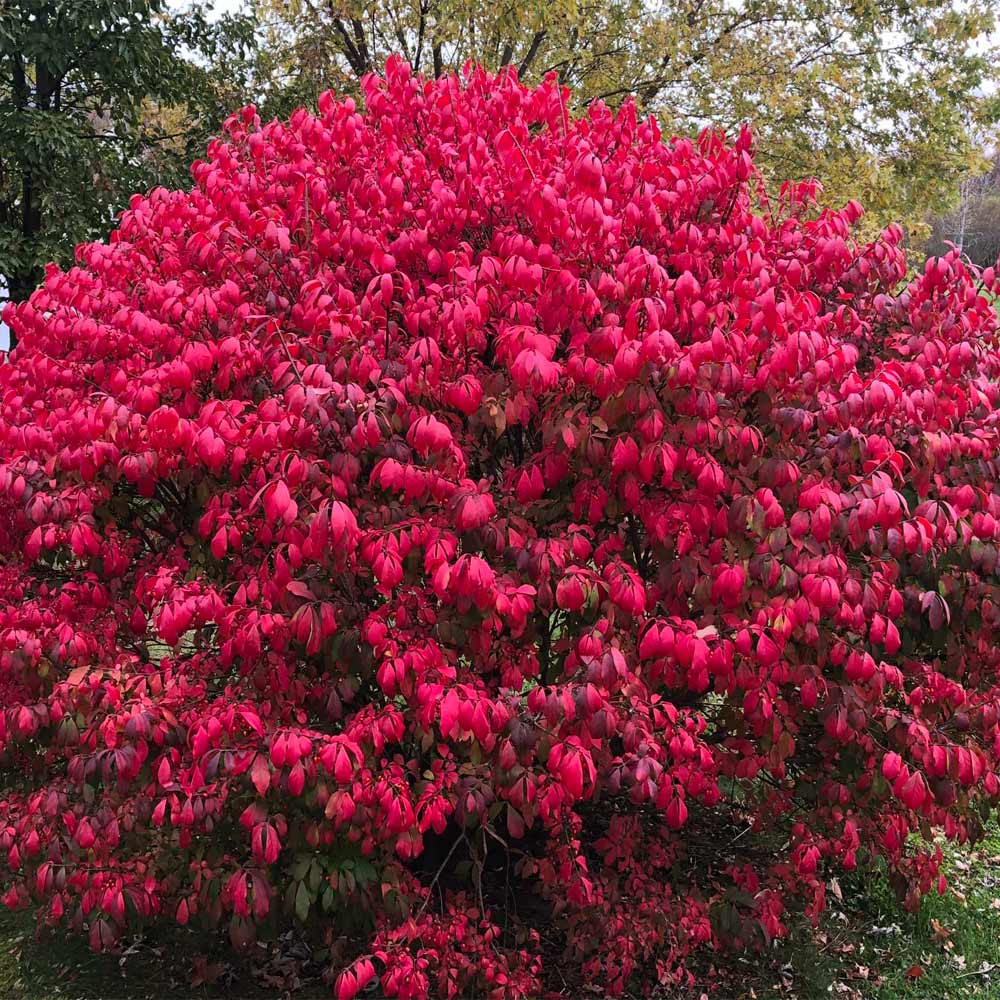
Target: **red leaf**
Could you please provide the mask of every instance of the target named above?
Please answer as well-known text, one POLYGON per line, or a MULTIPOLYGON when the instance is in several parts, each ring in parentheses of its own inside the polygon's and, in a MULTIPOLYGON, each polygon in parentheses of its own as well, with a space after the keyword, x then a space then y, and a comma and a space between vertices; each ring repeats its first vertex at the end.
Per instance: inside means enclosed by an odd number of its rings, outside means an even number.
POLYGON ((267 791, 270 785, 271 777, 271 769, 267 758, 262 754, 258 754, 255 758, 251 770, 251 779, 259 795, 263 796, 267 791))

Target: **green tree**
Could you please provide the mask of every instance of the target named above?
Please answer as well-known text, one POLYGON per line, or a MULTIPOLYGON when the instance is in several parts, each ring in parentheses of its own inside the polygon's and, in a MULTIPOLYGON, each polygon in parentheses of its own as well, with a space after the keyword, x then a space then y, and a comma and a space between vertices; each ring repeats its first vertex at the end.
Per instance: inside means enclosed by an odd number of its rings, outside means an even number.
POLYGON ((643 108, 657 112, 666 129, 688 134, 710 123, 729 129, 748 119, 761 136, 761 162, 775 178, 817 176, 824 184, 827 202, 862 199, 876 224, 899 218, 920 231, 929 209, 942 209, 952 198, 961 177, 981 164, 971 132, 991 127, 1000 116, 997 102, 987 97, 998 71, 988 42, 999 0, 684 0, 500 0, 495 4, 472 0, 254 0, 264 30, 259 69, 266 105, 279 113, 329 87, 350 91, 361 74, 381 67, 388 54, 398 51, 423 73, 438 74, 473 59, 493 68, 513 63, 528 80, 554 70, 584 101, 600 98, 613 103, 634 92, 643 108))
POLYGON ((173 186, 183 182, 190 161, 204 150, 205 140, 242 97, 238 68, 252 39, 252 22, 243 15, 212 20, 205 5, 182 12, 170 11, 158 0, 1 0, 0 5, 0 272, 6 279, 10 299, 24 299, 39 284, 48 260, 69 261, 77 242, 105 235, 130 194, 160 183, 173 186))
POLYGON ((939 255, 946 252, 954 245, 975 264, 981 267, 995 266, 1000 252, 1000 153, 994 151, 991 157, 989 171, 965 179, 959 187, 957 204, 952 211, 931 221, 931 235, 927 249, 930 254, 939 255))

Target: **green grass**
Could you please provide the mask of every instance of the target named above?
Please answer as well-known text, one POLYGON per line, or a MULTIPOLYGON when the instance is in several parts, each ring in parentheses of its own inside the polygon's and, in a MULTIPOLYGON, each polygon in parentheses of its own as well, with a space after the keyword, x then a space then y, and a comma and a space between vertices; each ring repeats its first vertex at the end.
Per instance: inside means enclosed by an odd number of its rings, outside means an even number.
MULTIPOLYGON (((885 944, 872 944, 868 950, 876 956, 875 969, 881 972, 881 981, 873 995, 880 1000, 909 997, 952 999, 1000 996, 1000 838, 995 836, 976 852, 951 857, 952 887, 945 896, 931 896, 917 913, 898 922, 902 932, 885 944)), ((883 899, 882 913, 889 915, 893 912, 883 899)))
MULTIPOLYGON (((992 826, 989 838, 970 851, 945 847, 950 886, 945 896, 930 895, 916 915, 900 909, 883 877, 876 875, 844 882, 841 902, 830 892, 830 909, 820 930, 801 928, 766 956, 730 957, 718 963, 719 980, 714 996, 726 1000, 985 1000, 1000 1000, 1000 829, 992 826)), ((202 998, 330 997, 329 988, 301 970, 309 966, 273 947, 232 965, 217 965, 213 982, 191 986, 191 957, 199 952, 199 938, 191 932, 158 943, 150 939, 133 945, 118 957, 92 954, 84 940, 62 936, 36 941, 31 917, 0 910, 0 999, 5 1000, 170 1000, 202 998)), ((680 1000, 679 994, 667 993, 660 1000, 680 1000)))
POLYGON ((830 896, 831 908, 820 931, 801 930, 777 950, 773 964, 744 995, 751 997, 750 989, 761 1000, 828 1000, 832 997, 851 1000, 1000 1000, 1000 830, 993 826, 987 839, 969 850, 944 846, 950 888, 942 897, 935 893, 927 897, 916 914, 903 911, 896 901, 884 877, 876 873, 843 888, 843 903, 830 896))

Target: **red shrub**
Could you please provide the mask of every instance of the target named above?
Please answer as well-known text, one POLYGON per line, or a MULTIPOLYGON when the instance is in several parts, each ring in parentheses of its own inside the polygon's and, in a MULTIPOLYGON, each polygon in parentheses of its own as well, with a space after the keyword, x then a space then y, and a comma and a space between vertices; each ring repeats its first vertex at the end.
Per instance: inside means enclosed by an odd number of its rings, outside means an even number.
POLYGON ((656 123, 597 107, 573 121, 554 82, 529 91, 510 76, 422 81, 397 62, 365 85, 366 112, 324 94, 319 113, 265 126, 246 108, 194 170, 195 190, 136 197, 110 244, 81 247, 79 265, 6 313, 22 344, 0 372, 0 718, 5 901, 81 930, 100 948, 149 918, 226 926, 237 947, 296 918, 334 936, 340 998, 379 976, 389 995, 522 997, 540 988, 542 950, 566 949, 585 979, 619 992, 630 981, 683 977, 699 945, 748 944, 782 933, 789 910, 820 914, 828 874, 882 857, 911 901, 938 884, 938 851, 914 852, 908 834, 937 827, 956 840, 974 839, 998 789, 998 376, 995 315, 956 254, 935 261, 906 289, 898 230, 862 245, 850 236, 859 206, 809 218, 810 186, 786 187, 773 203, 758 188, 748 136, 662 142, 656 123))

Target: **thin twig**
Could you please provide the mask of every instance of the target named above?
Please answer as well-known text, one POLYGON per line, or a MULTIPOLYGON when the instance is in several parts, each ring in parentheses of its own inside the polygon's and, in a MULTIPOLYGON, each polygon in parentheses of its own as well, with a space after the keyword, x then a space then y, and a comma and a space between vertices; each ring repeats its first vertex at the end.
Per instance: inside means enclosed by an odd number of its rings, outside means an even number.
POLYGON ((435 874, 428 888, 427 896, 416 915, 420 916, 426 909, 430 902, 432 891, 439 881, 447 865, 458 846, 464 838, 464 832, 456 838, 451 848, 435 874))

